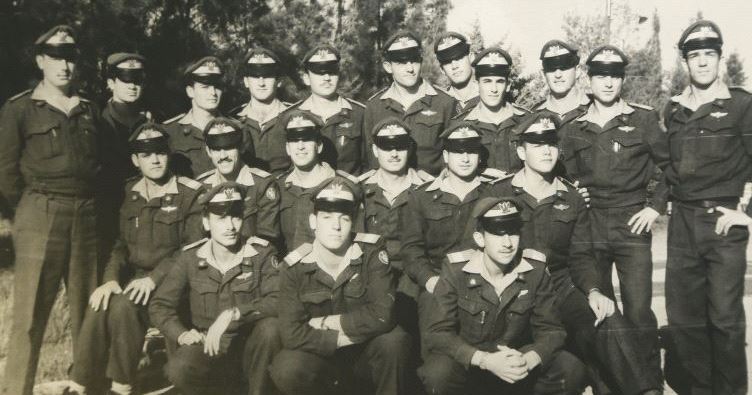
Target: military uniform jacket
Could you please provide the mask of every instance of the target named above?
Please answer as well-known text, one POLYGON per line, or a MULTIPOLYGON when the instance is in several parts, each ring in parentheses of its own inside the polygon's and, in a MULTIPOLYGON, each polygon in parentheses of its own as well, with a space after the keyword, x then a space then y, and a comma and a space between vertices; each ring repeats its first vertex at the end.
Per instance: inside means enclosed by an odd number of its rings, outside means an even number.
POLYGON ((657 168, 666 168, 669 162, 668 143, 666 134, 661 129, 657 113, 648 107, 626 103, 621 101, 622 113, 609 121, 602 128, 591 121, 587 112, 572 122, 565 126, 561 143, 564 162, 569 178, 580 181, 580 187, 587 187, 591 197, 591 206, 599 208, 624 207, 641 204, 651 207, 660 212, 664 212, 668 198, 668 189, 664 182, 655 188, 656 193, 648 196, 647 189, 649 182, 654 179, 664 180, 657 168))
POLYGON ((411 136, 417 145, 417 168, 425 171, 434 176, 438 175, 443 167, 442 153, 443 149, 443 141, 439 136, 448 126, 455 109, 455 99, 424 81, 423 86, 426 95, 412 104, 409 108, 404 109, 402 105, 391 97, 394 88, 389 88, 379 92, 370 98, 366 105, 363 127, 365 139, 365 149, 371 170, 377 168, 378 164, 371 150, 373 140, 371 131, 380 120, 392 116, 402 120, 411 130, 411 136))
POLYGON ((514 172, 522 168, 522 163, 517 154, 516 149, 517 145, 514 136, 516 129, 519 124, 530 112, 513 104, 509 104, 512 108, 512 115, 497 125, 491 122, 484 120, 479 110, 481 103, 476 106, 459 115, 453 119, 453 123, 468 123, 479 130, 481 137, 481 142, 484 149, 481 153, 481 161, 482 167, 488 167, 508 172, 514 172))
POLYGON ((667 131, 670 149, 670 166, 666 173, 671 185, 671 195, 677 199, 686 201, 697 200, 708 200, 741 196, 745 182, 749 181, 751 168, 750 157, 752 153, 752 94, 738 88, 730 88, 720 85, 717 90, 716 99, 692 111, 685 105, 690 99, 690 91, 688 87, 681 95, 672 97, 665 109, 664 120, 667 131))
POLYGON ((15 207, 24 188, 45 192, 89 197, 94 194, 96 177, 100 168, 99 146, 102 142, 97 108, 87 100, 78 97, 79 102, 67 115, 47 102, 41 84, 33 91, 26 91, 9 99, 0 110, 0 200, 6 200, 8 206, 15 207))
POLYGON ((169 144, 171 152, 170 165, 174 172, 179 175, 194 178, 214 167, 206 151, 203 131, 192 124, 192 113, 189 112, 173 118, 165 122, 165 127, 169 136, 169 144))
POLYGON ((498 184, 498 196, 517 196, 523 207, 522 213, 523 227, 521 231, 520 247, 529 248, 542 252, 546 258, 545 262, 552 276, 554 288, 558 291, 565 291, 572 283, 586 294, 594 288, 600 288, 600 278, 596 270, 592 241, 590 220, 584 200, 576 189, 556 178, 557 194, 539 201, 523 189, 524 178, 521 170, 513 178, 502 181, 498 184))
POLYGON ((563 127, 586 113, 592 99, 583 93, 575 93, 578 105, 570 110, 563 113, 560 113, 553 108, 553 104, 547 99, 535 104, 532 108, 532 113, 536 113, 545 112, 557 118, 560 125, 559 132, 561 137, 561 132, 563 127))
POLYGON ((499 295, 494 287, 483 278, 476 266, 482 263, 482 251, 470 251, 450 254, 449 262, 445 263, 435 290, 427 326, 426 341, 432 350, 448 355, 467 368, 475 351, 496 352, 498 346, 506 346, 524 353, 533 349, 541 358, 542 363, 546 364, 554 353, 563 346, 566 334, 554 309, 555 295, 544 263, 524 256, 510 274, 517 277, 499 295), (452 255, 464 255, 464 258, 452 259, 452 255))
POLYGON ((340 112, 324 120, 312 111, 311 97, 289 108, 305 111, 319 119, 322 126, 321 130, 323 149, 320 158, 334 168, 355 175, 360 174, 363 160, 363 119, 365 107, 362 103, 339 96, 340 112))
POLYGON ((498 196, 495 192, 495 185, 483 181, 461 201, 457 196, 442 189, 442 179, 446 176, 442 174, 432 182, 424 184, 409 193, 408 205, 401 218, 401 232, 402 246, 401 257, 404 263, 404 269, 408 276, 423 288, 430 277, 438 275, 447 252, 465 249, 474 246, 472 235, 475 229, 475 222, 471 217, 471 211, 476 202, 483 197, 498 196))
POLYGON ((335 280, 317 265, 312 244, 304 244, 287 256, 280 274, 279 314, 281 339, 285 348, 299 350, 324 356, 332 355, 337 347, 337 331, 316 329, 309 326, 308 322, 311 318, 342 314, 341 323, 344 334, 357 342, 362 342, 389 331, 394 327, 393 309, 395 297, 393 278, 389 270, 388 257, 377 235, 367 234, 357 234, 349 251, 350 263, 335 280))
POLYGON ((138 105, 130 104, 136 108, 128 114, 118 109, 117 106, 128 106, 124 104, 117 104, 110 100, 102 111, 101 117, 102 121, 102 135, 107 137, 103 138, 102 153, 102 172, 101 176, 104 192, 111 193, 116 196, 122 192, 126 180, 139 174, 138 170, 132 163, 128 140, 132 132, 140 125, 151 119, 151 113, 147 111, 138 109, 138 105))
MULTIPOLYGON (((235 181, 245 187, 245 195, 242 234, 244 238, 259 236, 271 240, 279 239, 280 235, 279 222, 279 215, 280 195, 278 186, 271 174, 259 169, 243 165, 235 181)), ((215 168, 199 176, 198 180, 210 186, 215 186, 225 181, 215 168)))
POLYGON ((105 268, 104 282, 126 280, 134 276, 148 275, 158 285, 162 282, 183 245, 194 242, 202 237, 201 208, 197 201, 202 185, 196 181, 183 177, 173 176, 166 186, 166 192, 163 196, 145 200, 143 193, 145 181, 143 177, 127 183, 125 189, 126 197, 120 210, 120 234, 105 268))
POLYGON ((267 119, 260 123, 249 116, 248 105, 244 106, 240 111, 235 114, 236 118, 241 122, 245 130, 250 136, 252 144, 252 157, 246 154, 245 161, 252 167, 256 167, 274 174, 278 174, 289 169, 292 163, 285 150, 286 142, 284 129, 280 121, 282 113, 287 109, 289 105, 276 99, 277 109, 268 115, 267 119))
POLYGON ((226 333, 235 333, 242 327, 247 327, 264 318, 277 315, 277 299, 279 288, 278 268, 279 264, 276 255, 276 250, 264 239, 250 238, 238 254, 242 255, 242 261, 224 274, 206 262, 211 256, 211 241, 206 239, 185 247, 163 283, 157 290, 149 306, 150 320, 172 341, 176 341, 182 333, 193 328, 205 333, 220 313, 228 309, 239 308, 240 320, 231 322, 226 333), (190 310, 190 327, 186 327, 179 317, 179 307, 184 298, 188 299, 190 310))

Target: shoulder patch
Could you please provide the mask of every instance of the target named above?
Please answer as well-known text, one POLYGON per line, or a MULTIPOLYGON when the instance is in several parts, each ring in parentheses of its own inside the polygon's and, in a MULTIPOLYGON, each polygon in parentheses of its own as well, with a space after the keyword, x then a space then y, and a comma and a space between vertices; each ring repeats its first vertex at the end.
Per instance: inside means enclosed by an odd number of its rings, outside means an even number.
POLYGON ((175 122, 187 114, 188 113, 181 113, 163 122, 163 124, 169 124, 175 122))
POLYGON ((17 100, 25 95, 29 94, 33 91, 31 89, 27 89, 27 90, 21 92, 15 95, 8 99, 8 102, 12 102, 17 100))
POLYGON ((312 251, 313 246, 309 243, 304 243, 296 249, 288 254, 284 259, 288 266, 293 266, 312 251))
POLYGON ((197 241, 186 245, 182 248, 183 251, 187 251, 194 248, 199 246, 209 241, 209 238, 204 238, 202 239, 197 241))
POLYGON ((356 184, 359 183, 359 179, 356 177, 342 170, 336 170, 336 172, 335 173, 340 176, 346 178, 350 181, 356 184))
POLYGON ((435 177, 428 173, 428 172, 419 169, 417 172, 418 177, 425 182, 429 182, 435 180, 435 177))
POLYGON ((251 173, 262 178, 267 178, 271 176, 271 173, 269 173, 261 169, 255 168, 256 167, 251 167, 250 169, 251 173))
POLYGON ((354 239, 355 242, 361 242, 369 244, 375 244, 379 240, 381 236, 377 234, 367 233, 357 233, 354 239))
POLYGON ((197 176, 196 179, 198 181, 202 181, 212 175, 217 170, 215 169, 211 169, 213 170, 209 170, 197 176))
POLYGON ((203 184, 197 181, 187 177, 182 176, 178 176, 177 179, 178 183, 179 183, 192 189, 197 190, 202 187, 203 184))
POLYGON ((345 98, 346 100, 352 104, 354 104, 362 108, 365 108, 365 104, 362 103, 350 98, 345 98))
POLYGON ((447 254, 447 258, 450 263, 463 263, 469 261, 474 251, 473 249, 467 249, 469 250, 458 251, 447 254))
POLYGON ((377 91, 371 96, 367 99, 367 101, 371 101, 372 100, 381 94, 385 92, 388 88, 388 86, 377 91))
POLYGON ((522 255, 523 258, 531 259, 535 260, 546 263, 546 255, 541 252, 534 249, 524 249, 522 255))
POLYGON ((245 242, 248 244, 254 244, 264 246, 264 247, 269 245, 269 241, 265 239, 256 236, 252 236, 245 242))
POLYGON ((633 107, 649 111, 653 111, 654 109, 654 108, 648 105, 638 104, 639 103, 628 102, 627 104, 633 107))
POLYGON ((278 116, 292 110, 296 109, 304 100, 305 99, 301 99, 292 103, 288 103, 288 106, 279 113, 278 116))
POLYGON ((359 183, 364 181, 368 179, 373 176, 376 172, 375 168, 370 170, 364 173, 357 177, 359 183))

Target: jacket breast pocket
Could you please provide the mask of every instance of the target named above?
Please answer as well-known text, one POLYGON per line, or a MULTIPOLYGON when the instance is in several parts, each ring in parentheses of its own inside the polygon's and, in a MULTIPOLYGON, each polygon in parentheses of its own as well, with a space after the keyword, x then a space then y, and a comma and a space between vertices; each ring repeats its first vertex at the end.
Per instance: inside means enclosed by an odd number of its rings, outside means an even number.
POLYGON ((90 156, 95 156, 97 152, 97 140, 98 138, 97 131, 90 119, 86 119, 80 123, 76 135, 80 146, 83 151, 82 154, 90 156))
POLYGON ((453 217, 452 212, 449 208, 434 207, 426 207, 426 235, 425 239, 429 246, 439 245, 443 245, 450 235, 450 230, 457 226, 464 226, 464 224, 457 224, 453 223, 453 217))
POLYGON ((568 171, 573 172, 575 177, 579 177, 582 173, 588 173, 592 172, 593 160, 593 146, 591 142, 584 138, 574 136, 569 139, 568 143, 564 145, 563 155, 564 161, 568 171))
POLYGON ((253 302, 259 279, 257 275, 252 270, 241 274, 244 278, 241 279, 237 277, 231 282, 232 291, 236 306, 240 306, 247 305, 253 302))
POLYGON ((345 122, 336 126, 335 133, 335 142, 336 148, 339 154, 339 159, 347 161, 356 160, 359 158, 361 143, 361 132, 357 125, 351 122, 345 122))
POLYGON ((153 235, 154 239, 158 244, 166 246, 179 246, 180 242, 179 233, 180 224, 181 225, 177 207, 166 206, 159 209, 154 218, 154 224, 153 235))
POLYGON ((38 123, 32 122, 26 130, 25 139, 26 150, 32 157, 40 159, 46 159, 61 155, 63 151, 62 145, 63 141, 59 124, 58 122, 38 123))
POLYGON ((718 161, 726 159, 730 153, 737 149, 741 141, 734 132, 735 122, 728 114, 727 116, 719 119, 712 119, 705 120, 701 125, 695 147, 696 154, 707 161, 718 161))
POLYGON ((460 336, 472 343, 482 341, 487 318, 490 312, 483 303, 466 298, 458 298, 458 318, 460 326, 460 336))
POLYGON ((440 140, 439 135, 443 129, 443 120, 436 114, 429 116, 420 114, 416 117, 414 130, 411 136, 416 142, 418 151, 434 149, 440 145, 440 140))
POLYGON ((612 139, 610 148, 612 153, 613 153, 612 168, 617 169, 624 169, 628 170, 636 168, 635 159, 642 154, 646 153, 648 149, 641 143, 643 142, 640 136, 617 136, 612 139))
POLYGON ((216 309, 217 301, 218 284, 205 280, 195 279, 197 280, 191 280, 190 285, 191 289, 190 296, 190 306, 191 312, 212 319, 216 309))

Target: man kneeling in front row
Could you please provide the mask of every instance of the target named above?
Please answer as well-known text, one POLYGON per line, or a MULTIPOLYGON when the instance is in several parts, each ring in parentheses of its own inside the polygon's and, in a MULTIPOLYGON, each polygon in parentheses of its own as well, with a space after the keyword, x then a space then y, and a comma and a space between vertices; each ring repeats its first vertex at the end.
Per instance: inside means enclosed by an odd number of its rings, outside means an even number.
POLYGON ((266 240, 251 236, 245 243, 241 239, 244 187, 234 182, 225 182, 217 185, 203 195, 199 200, 204 207, 203 224, 211 237, 185 247, 182 253, 152 300, 149 310, 151 319, 171 342, 176 342, 178 347, 170 354, 167 369, 168 377, 182 394, 222 394, 247 393, 237 384, 241 381, 248 381, 248 395, 269 395, 273 389, 267 373, 267 366, 281 346, 277 328, 276 309, 278 286, 276 250, 266 240), (190 326, 186 327, 179 314, 181 302, 185 295, 190 307, 190 326))
POLYGON ((429 394, 581 394, 584 387, 585 367, 575 356, 561 350, 566 334, 554 308, 555 295, 544 263, 532 258, 543 256, 540 252, 529 250, 519 251, 520 230, 522 226, 519 204, 511 198, 484 198, 475 205, 472 215, 478 220, 473 237, 480 249, 449 253, 431 302, 432 306, 425 336, 430 352, 418 372, 429 394))

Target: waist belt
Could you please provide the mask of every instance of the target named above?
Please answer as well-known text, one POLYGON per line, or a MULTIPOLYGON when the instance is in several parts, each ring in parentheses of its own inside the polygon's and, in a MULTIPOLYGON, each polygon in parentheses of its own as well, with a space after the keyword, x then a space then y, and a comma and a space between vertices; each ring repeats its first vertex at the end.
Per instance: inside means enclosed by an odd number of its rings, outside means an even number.
POLYGON ((740 200, 737 196, 732 198, 723 198, 711 200, 706 200, 678 201, 679 204, 690 207, 703 209, 712 208, 719 206, 732 208, 736 208, 736 206, 740 200))

